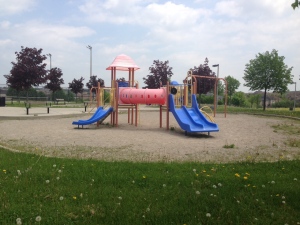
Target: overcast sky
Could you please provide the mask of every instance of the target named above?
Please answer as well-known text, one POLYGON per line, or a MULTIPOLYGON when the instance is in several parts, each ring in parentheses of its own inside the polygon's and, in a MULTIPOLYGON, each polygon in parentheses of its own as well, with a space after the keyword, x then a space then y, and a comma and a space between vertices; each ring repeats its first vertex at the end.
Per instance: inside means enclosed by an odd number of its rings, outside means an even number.
MULTIPOLYGON (((106 86, 110 86, 110 71, 105 70, 117 55, 124 54, 130 56, 141 69, 136 71, 135 77, 139 82, 140 87, 144 87, 143 78, 149 74, 149 68, 155 60, 165 61, 169 59, 169 66, 173 67, 173 75, 172 79, 181 83, 190 68, 202 64, 207 56, 210 68, 217 72, 211 65, 220 64, 220 77, 231 75, 241 82, 240 91, 249 92, 243 81, 245 65, 259 53, 276 49, 281 56, 285 56, 285 62, 289 67, 293 67, 292 73, 297 84, 297 90, 300 90, 300 33, 299 29, 300 21, 300 9, 293 10, 291 6, 294 0, 185 0, 164 1, 160 0, 0 0, 0 84, 5 84, 6 80, 2 75, 9 74, 11 67, 11 62, 15 60, 15 52, 21 50, 21 46, 33 48, 43 48, 43 54, 52 53, 52 67, 57 67, 62 69, 65 88, 75 78, 85 77, 84 84, 89 80, 90 70, 90 50, 85 46, 92 45, 93 73, 104 80, 106 86)), ((128 73, 119 71, 116 78, 124 77, 128 79, 128 73)), ((289 89, 294 91, 294 85, 290 85, 289 89)), ((46 62, 50 69, 50 58, 46 62)))

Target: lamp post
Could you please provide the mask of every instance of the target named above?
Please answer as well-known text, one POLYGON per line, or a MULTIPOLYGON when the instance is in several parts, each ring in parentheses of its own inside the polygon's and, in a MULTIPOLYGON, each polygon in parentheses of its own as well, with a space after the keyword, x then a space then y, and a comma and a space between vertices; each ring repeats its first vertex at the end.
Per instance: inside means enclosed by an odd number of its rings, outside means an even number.
POLYGON ((90 49, 90 78, 92 75, 92 46, 88 45, 87 48, 90 49))
POLYGON ((50 54, 45 54, 50 57, 50 71, 52 67, 51 62, 52 64, 51 59, 52 55, 49 53, 50 54))
MULTIPOLYGON (((218 81, 217 79, 216 90, 217 88, 216 93, 217 93, 216 96, 217 102, 216 107, 218 107, 218 81)), ((214 66, 213 64, 213 67, 217 67, 218 68, 217 71, 217 78, 219 78, 219 64, 215 64, 214 66)))
MULTIPOLYGON (((296 82, 291 83, 294 84, 295 84, 295 88, 294 97, 294 105, 293 109, 295 112, 295 108, 296 104, 295 105, 296 101, 296 82)), ((300 80, 300 79, 299 78, 299 80, 300 80)))

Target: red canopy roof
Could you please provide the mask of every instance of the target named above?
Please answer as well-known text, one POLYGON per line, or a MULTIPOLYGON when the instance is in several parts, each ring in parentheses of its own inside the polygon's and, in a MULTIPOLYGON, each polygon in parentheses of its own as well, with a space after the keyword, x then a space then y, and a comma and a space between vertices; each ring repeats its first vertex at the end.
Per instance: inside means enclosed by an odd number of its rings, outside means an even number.
POLYGON ((106 70, 110 70, 115 67, 116 67, 116 70, 128 71, 130 67, 131 69, 132 67, 135 71, 136 70, 140 69, 130 57, 124 54, 121 54, 116 57, 110 66, 106 68, 106 70))

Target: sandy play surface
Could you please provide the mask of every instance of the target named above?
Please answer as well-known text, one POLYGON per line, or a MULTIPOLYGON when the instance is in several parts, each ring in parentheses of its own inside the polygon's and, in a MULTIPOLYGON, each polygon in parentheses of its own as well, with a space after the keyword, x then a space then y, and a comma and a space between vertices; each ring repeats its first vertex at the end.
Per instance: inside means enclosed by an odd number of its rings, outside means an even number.
MULTIPOLYGON (((63 118, 46 118, 35 120, 0 120, 0 144, 12 150, 17 150, 58 157, 89 158, 113 161, 121 160, 140 161, 190 161, 213 162, 259 161, 274 161, 282 159, 291 159, 300 158, 300 147, 291 147, 285 144, 291 138, 298 139, 299 135, 292 135, 282 132, 275 132, 271 126, 284 123, 295 124, 300 127, 300 122, 292 120, 278 118, 253 116, 240 114, 236 115, 228 114, 226 119, 223 114, 218 114, 215 119, 221 131, 212 133, 208 137, 207 133, 185 135, 184 131, 180 129, 172 114, 170 114, 170 126, 176 129, 168 131, 164 128, 159 128, 159 112, 141 111, 139 120, 140 124, 136 127, 127 123, 127 114, 119 114, 119 127, 112 127, 108 125, 101 125, 97 128, 94 124, 83 129, 74 129, 78 127, 72 125, 72 121, 80 119, 87 119, 91 116, 63 118), (234 148, 226 148, 222 146, 234 144, 234 148)), ((110 117, 103 122, 106 123, 110 121, 110 117)), ((166 126, 164 118, 162 126, 166 126)))

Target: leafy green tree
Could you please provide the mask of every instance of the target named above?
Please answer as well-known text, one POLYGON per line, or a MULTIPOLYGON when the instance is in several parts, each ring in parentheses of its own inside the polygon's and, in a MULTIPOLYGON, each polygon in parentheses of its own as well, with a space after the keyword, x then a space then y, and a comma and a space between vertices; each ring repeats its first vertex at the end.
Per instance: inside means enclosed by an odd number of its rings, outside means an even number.
POLYGON ((160 85, 167 85, 167 82, 170 81, 173 74, 172 69, 172 67, 169 67, 169 61, 165 61, 165 62, 157 60, 154 60, 152 65, 149 67, 150 74, 143 78, 145 84, 146 84, 145 88, 154 89, 156 89, 160 87, 160 85))
POLYGON ((30 48, 21 46, 21 52, 15 52, 17 62, 10 62, 13 66, 11 70, 9 75, 4 75, 7 81, 6 82, 8 86, 18 91, 27 91, 33 86, 38 86, 42 84, 46 83, 47 77, 46 63, 42 62, 48 58, 44 55, 42 55, 42 49, 30 48))
POLYGON ((295 0, 295 2, 291 4, 291 5, 294 10, 298 7, 299 7, 299 0, 295 0))
POLYGON ((246 105, 246 97, 244 93, 240 91, 241 92, 236 92, 232 97, 231 103, 233 104, 231 105, 243 107, 246 105))
POLYGON ((250 103, 251 109, 255 103, 256 107, 257 109, 260 103, 261 97, 261 95, 257 94, 251 94, 249 98, 248 99, 250 103))
MULTIPOLYGON (((63 74, 60 68, 54 67, 56 68, 52 68, 47 76, 47 80, 49 80, 50 81, 46 84, 45 88, 47 88, 52 91, 52 100, 54 100, 54 93, 57 91, 61 90, 61 86, 60 85, 64 84, 64 82, 63 78, 61 78, 63 74)), ((56 98, 58 98, 57 96, 56 98)))
POLYGON ((240 85, 240 82, 236 79, 229 75, 230 76, 226 76, 225 79, 227 82, 227 93, 229 97, 229 101, 231 102, 232 95, 236 92, 236 89, 238 89, 240 85))
POLYGON ((77 101, 77 95, 78 93, 82 93, 83 91, 84 84, 83 83, 84 78, 82 76, 81 78, 77 80, 77 79, 74 78, 72 82, 70 84, 69 82, 69 87, 74 94, 75 92, 76 98, 76 103, 77 101))
POLYGON ((287 91, 287 86, 292 82, 291 73, 292 67, 288 68, 284 62, 285 56, 278 56, 278 51, 274 49, 272 52, 267 51, 267 52, 258 54, 255 59, 250 60, 246 67, 244 71, 244 79, 246 83, 244 85, 250 88, 250 90, 264 90, 264 94, 263 111, 266 107, 266 94, 268 90, 273 90, 277 92, 283 93, 287 91))
MULTIPOLYGON (((197 80, 197 93, 200 94, 206 94, 214 89, 215 81, 215 79, 200 78, 196 78, 197 80)), ((201 63, 198 67, 194 66, 194 68, 190 70, 192 70, 192 74, 195 75, 203 76, 207 77, 216 78, 216 74, 213 72, 212 71, 208 65, 208 61, 209 62, 207 58, 206 57, 203 66, 201 63)))

